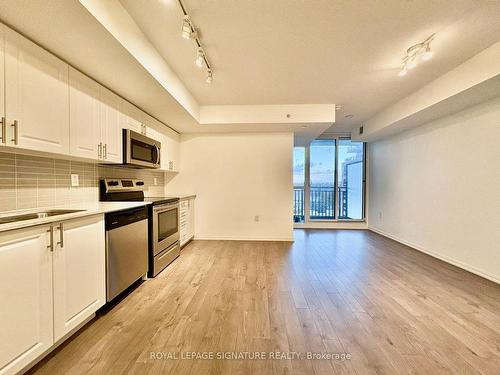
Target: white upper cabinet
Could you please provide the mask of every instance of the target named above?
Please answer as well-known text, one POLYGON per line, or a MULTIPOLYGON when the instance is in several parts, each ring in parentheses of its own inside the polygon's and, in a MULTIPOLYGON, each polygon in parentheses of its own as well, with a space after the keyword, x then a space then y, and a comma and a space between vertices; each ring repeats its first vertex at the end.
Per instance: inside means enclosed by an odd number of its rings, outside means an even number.
POLYGON ((161 142, 161 150, 160 154, 161 158, 161 170, 170 171, 178 172, 179 135, 151 116, 145 114, 146 135, 161 142))
POLYGON ((5 112, 5 79, 4 72, 5 74, 4 59, 4 26, 0 23, 0 146, 6 144, 7 137, 6 133, 5 112))
POLYGON ((120 111, 121 99, 92 79, 70 66, 69 80, 70 86, 70 149, 71 155, 89 158, 112 163, 120 163, 122 159, 121 113, 120 111))
POLYGON ((103 144, 103 159, 108 162, 120 163, 123 161, 122 148, 122 117, 125 116, 121 113, 122 99, 111 91, 101 86, 101 106, 100 137, 103 144))
POLYGON ((5 108, 7 123, 7 145, 34 150, 64 154, 69 154, 69 116, 68 65, 56 57, 14 31, 5 27, 5 108))
POLYGON ((102 144, 99 143, 100 135, 100 117, 99 84, 85 75, 71 67, 69 69, 69 75, 70 115, 70 151, 71 155, 90 158, 97 159, 101 152, 102 144))
POLYGON ((162 142, 163 148, 166 151, 163 153, 164 161, 162 159, 162 169, 169 171, 178 172, 179 170, 179 135, 170 130, 168 135, 164 135, 164 142, 162 142))
POLYGON ((101 215, 63 222, 62 227, 57 223, 54 235, 53 267, 54 282, 54 341, 58 340, 82 323, 106 302, 105 277, 105 234, 104 219, 101 215))
POLYGON ((172 137, 164 134, 164 125, 90 78, 9 28, 0 23, 0 146, 17 147, 30 150, 81 157, 108 163, 122 163, 122 129, 129 129, 162 142, 162 170, 177 171, 178 159, 178 135, 174 132, 172 137))
POLYGON ((26 365, 43 353, 52 346, 53 342, 52 256, 48 246, 47 226, 38 226, 29 228, 0 233, 0 295, 2 299, 0 306, 0 374, 16 374, 26 365))
POLYGON ((149 115, 144 113, 144 124, 146 125, 145 130, 145 135, 153 139, 160 141, 160 134, 158 130, 161 125, 161 123, 149 115))
POLYGON ((122 106, 122 111, 124 115, 122 119, 122 128, 132 130, 139 133, 145 133, 144 117, 143 112, 132 104, 124 100, 123 99, 122 106))

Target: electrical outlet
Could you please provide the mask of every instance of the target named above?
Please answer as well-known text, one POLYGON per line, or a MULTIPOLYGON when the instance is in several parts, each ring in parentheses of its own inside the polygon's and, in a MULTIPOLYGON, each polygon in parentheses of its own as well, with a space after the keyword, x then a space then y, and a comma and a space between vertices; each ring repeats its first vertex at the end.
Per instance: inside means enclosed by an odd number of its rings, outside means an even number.
POLYGON ((382 218, 382 211, 379 211, 379 219, 381 222, 382 218))
POLYGON ((158 185, 158 179, 155 177, 153 181, 153 183, 155 186, 158 185))
POLYGON ((258 215, 254 216, 254 220, 255 222, 259 222, 260 221, 260 217, 261 216, 258 215))
POLYGON ((78 187, 79 185, 79 175, 77 174, 71 174, 71 186, 74 187, 78 187))

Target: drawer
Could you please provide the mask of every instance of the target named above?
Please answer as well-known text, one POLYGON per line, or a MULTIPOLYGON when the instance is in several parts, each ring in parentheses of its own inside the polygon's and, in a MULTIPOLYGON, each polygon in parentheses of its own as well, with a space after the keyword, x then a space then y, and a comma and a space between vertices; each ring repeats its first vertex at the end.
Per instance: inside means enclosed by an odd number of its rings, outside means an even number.
POLYGON ((180 255, 180 246, 178 242, 170 248, 155 256, 153 260, 153 265, 152 276, 156 276, 160 272, 169 264, 180 255))

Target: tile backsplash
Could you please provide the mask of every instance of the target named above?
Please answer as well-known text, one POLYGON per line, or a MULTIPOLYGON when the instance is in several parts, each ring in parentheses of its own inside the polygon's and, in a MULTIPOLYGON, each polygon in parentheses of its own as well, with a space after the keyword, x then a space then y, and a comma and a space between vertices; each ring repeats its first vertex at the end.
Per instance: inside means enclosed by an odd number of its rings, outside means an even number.
POLYGON ((144 179, 147 189, 145 193, 148 196, 164 195, 165 173, 159 171, 131 169, 122 167, 101 165, 94 163, 25 155, 0 151, 0 212, 13 210, 55 206, 59 205, 92 202, 99 200, 99 179, 113 177, 136 178, 144 179), (79 174, 79 187, 71 187, 71 174, 79 174))

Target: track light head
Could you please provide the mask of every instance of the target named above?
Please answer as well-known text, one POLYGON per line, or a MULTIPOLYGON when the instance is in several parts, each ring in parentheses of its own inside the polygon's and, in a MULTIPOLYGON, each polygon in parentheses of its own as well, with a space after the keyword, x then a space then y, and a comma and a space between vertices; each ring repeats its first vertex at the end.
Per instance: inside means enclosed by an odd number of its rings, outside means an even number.
POLYGON ((193 26, 189 16, 185 14, 183 21, 182 29, 181 34, 183 38, 188 40, 193 38, 196 37, 196 34, 193 26))
POLYGON ((422 56, 422 60, 426 61, 430 60, 433 56, 433 50, 432 52, 428 43, 426 49, 422 56))
POLYGON ((197 66, 200 68, 202 68, 204 64, 205 60, 205 55, 202 49, 200 47, 198 50, 197 57, 195 61, 196 66, 197 66))
POLYGON ((417 61, 416 63, 415 55, 414 57, 408 60, 406 64, 407 69, 412 70, 410 69, 414 69, 417 65, 417 61))
POLYGON ((208 70, 207 78, 206 79, 206 83, 211 84, 213 81, 213 75, 211 70, 208 70))

